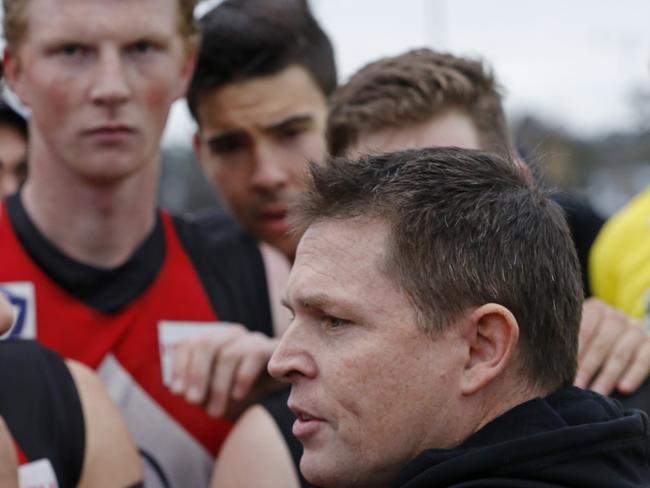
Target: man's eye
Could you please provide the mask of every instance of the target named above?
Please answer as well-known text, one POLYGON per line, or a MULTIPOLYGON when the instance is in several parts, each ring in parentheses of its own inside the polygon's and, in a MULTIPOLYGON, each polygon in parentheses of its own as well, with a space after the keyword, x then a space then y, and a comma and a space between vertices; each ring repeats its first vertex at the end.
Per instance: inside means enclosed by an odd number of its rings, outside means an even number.
POLYGON ((234 136, 232 137, 226 137, 215 140, 209 142, 209 147, 212 154, 219 155, 227 155, 235 153, 242 150, 246 147, 246 142, 244 138, 234 136))
POLYGON ((303 130, 299 128, 285 128, 280 134, 281 138, 286 139, 293 139, 297 137, 304 132, 303 131, 303 130))
POLYGON ((79 56, 79 55, 83 54, 83 48, 81 45, 75 44, 67 44, 63 46, 62 46, 60 50, 61 53, 66 56, 69 57, 79 56))
POLYGON ((130 48, 131 52, 138 54, 144 54, 149 52, 153 50, 153 48, 152 44, 146 41, 141 41, 134 43, 130 48))
POLYGON ((328 315, 324 315, 321 319, 323 325, 328 328, 333 329, 339 328, 344 326, 350 323, 351 321, 328 315))

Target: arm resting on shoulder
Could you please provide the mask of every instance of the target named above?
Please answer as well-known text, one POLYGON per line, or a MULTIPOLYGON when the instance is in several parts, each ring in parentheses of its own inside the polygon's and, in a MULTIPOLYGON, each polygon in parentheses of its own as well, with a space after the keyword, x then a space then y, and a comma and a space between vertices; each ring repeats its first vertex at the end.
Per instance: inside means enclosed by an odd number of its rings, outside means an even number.
POLYGON ((16 454, 10 433, 2 417, 0 417, 0 486, 6 488, 18 488, 18 478, 17 474, 18 466, 16 454))

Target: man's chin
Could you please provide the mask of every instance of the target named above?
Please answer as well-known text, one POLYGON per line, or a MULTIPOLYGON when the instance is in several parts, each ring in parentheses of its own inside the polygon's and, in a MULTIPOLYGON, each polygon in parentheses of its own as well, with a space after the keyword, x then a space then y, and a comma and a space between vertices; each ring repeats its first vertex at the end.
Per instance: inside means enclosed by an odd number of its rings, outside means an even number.
POLYGON ((309 453, 306 449, 301 459, 299 468, 301 473, 308 482, 314 485, 324 487, 337 486, 341 483, 336 483, 336 473, 318 460, 319 456, 315 453, 309 453))

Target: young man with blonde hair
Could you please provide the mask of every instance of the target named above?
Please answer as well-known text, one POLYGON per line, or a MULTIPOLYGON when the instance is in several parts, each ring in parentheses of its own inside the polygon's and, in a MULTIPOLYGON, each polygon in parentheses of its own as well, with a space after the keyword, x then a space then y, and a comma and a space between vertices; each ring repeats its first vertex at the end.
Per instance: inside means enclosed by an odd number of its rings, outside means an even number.
POLYGON ((221 417, 232 401, 230 385, 237 385, 239 400, 245 399, 276 343, 261 333, 272 334, 264 265, 255 243, 226 222, 211 229, 155 209, 161 137, 172 102, 184 95, 193 69, 198 37, 193 18, 195 0, 137 0, 108 2, 101 0, 4 0, 6 48, 4 57, 7 83, 30 110, 29 175, 21 192, 1 205, 0 244, 3 248, 0 282, 20 311, 13 335, 37 339, 61 354, 95 368, 124 415, 144 461, 146 486, 206 486, 213 460, 232 424, 221 417), (179 339, 218 328, 220 348, 229 347, 229 353, 211 365, 220 370, 222 386, 209 392, 191 384, 184 397, 173 393, 185 390, 170 370, 171 354, 179 339), (225 356, 229 367, 218 368, 225 356))

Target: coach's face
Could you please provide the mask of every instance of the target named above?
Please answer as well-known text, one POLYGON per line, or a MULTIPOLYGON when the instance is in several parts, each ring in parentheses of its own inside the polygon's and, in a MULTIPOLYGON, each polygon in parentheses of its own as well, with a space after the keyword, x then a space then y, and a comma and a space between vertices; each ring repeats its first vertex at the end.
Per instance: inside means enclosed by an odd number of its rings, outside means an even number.
POLYGON ((270 374, 293 384, 288 406, 298 416, 292 431, 305 447, 299 468, 311 483, 327 486, 383 486, 389 483, 406 463, 426 448, 451 446, 460 441, 452 433, 453 426, 459 423, 459 385, 464 355, 458 327, 434 338, 416 325, 416 311, 410 299, 395 282, 387 277, 384 265, 388 226, 383 221, 352 219, 340 221, 327 220, 312 225, 302 237, 288 284, 286 302, 294 317, 269 365, 270 374))

